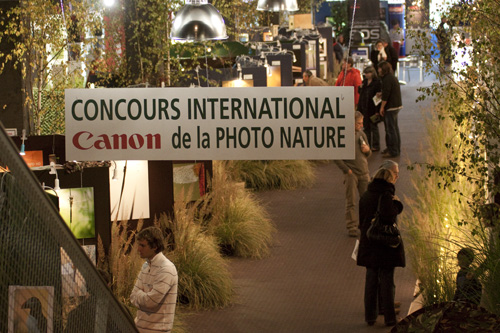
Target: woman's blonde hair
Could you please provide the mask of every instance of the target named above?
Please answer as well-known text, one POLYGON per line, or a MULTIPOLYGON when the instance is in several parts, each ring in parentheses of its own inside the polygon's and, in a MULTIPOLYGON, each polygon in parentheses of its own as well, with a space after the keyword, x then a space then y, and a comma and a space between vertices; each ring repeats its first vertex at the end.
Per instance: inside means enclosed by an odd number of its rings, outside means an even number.
POLYGON ((383 179, 388 182, 392 182, 397 178, 392 170, 395 166, 399 165, 395 162, 391 160, 385 160, 376 172, 374 176, 373 175, 373 179, 383 179))

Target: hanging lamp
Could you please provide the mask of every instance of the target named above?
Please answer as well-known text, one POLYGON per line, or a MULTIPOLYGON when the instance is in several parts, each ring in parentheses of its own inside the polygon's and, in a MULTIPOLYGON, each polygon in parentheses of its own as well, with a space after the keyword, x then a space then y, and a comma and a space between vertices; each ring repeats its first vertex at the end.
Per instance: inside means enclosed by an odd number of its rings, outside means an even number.
POLYGON ((198 41, 219 40, 228 38, 224 21, 217 9, 206 0, 186 0, 185 5, 177 12, 173 21, 170 37, 175 40, 198 41))
POLYGON ((276 12, 283 11, 296 11, 300 8, 298 8, 297 0, 258 0, 257 10, 266 11, 276 12))

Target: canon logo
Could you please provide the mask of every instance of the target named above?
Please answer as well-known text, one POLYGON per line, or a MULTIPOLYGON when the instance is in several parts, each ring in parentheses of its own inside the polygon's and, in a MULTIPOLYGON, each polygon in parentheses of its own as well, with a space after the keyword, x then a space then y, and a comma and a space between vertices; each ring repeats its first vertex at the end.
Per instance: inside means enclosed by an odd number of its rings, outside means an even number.
POLYGON ((130 135, 124 134, 113 134, 109 135, 105 134, 95 135, 87 131, 80 131, 74 135, 72 140, 73 146, 80 150, 98 149, 99 150, 123 150, 132 149, 137 150, 143 148, 150 150, 154 150, 161 149, 161 138, 160 134, 149 134, 143 135, 135 133, 130 135))

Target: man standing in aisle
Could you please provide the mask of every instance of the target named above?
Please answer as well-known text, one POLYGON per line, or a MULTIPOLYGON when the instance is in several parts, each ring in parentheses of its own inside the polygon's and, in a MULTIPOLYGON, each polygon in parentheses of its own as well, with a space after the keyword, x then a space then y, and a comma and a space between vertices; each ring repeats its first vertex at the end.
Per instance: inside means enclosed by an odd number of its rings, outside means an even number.
POLYGON ((136 326, 141 333, 164 332, 172 332, 177 297, 178 277, 176 268, 173 263, 164 256, 162 252, 165 247, 162 233, 160 229, 156 227, 149 227, 144 229, 137 234, 136 239, 139 255, 146 261, 142 267, 135 284, 130 297, 132 304, 138 308, 137 314, 135 320, 136 326))
POLYGON ((350 86, 354 87, 355 108, 356 110, 359 99, 359 91, 358 89, 362 82, 361 78, 361 74, 359 70, 353 67, 354 63, 353 59, 354 58, 350 57, 344 60, 341 70, 338 76, 336 81, 335 86, 350 86))
POLYGON ((359 232, 358 227, 358 217, 356 211, 356 203, 358 199, 366 190, 370 179, 367 159, 371 154, 371 150, 367 142, 368 141, 366 135, 362 130, 363 126, 363 114, 357 110, 355 113, 355 158, 352 160, 335 160, 335 162, 342 171, 345 177, 344 179, 346 199, 345 213, 346 225, 349 237, 357 237, 359 232))

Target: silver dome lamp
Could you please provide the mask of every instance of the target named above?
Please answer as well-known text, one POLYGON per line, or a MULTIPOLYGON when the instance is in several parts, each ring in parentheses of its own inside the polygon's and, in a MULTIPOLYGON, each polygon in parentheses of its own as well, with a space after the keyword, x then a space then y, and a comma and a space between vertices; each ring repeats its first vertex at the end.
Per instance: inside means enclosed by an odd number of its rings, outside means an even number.
POLYGON ((285 11, 296 11, 300 8, 298 8, 297 0, 258 0, 257 10, 266 11, 276 12, 285 11))
POLYGON ((186 0, 185 5, 177 12, 173 21, 170 37, 175 40, 196 41, 221 40, 228 38, 224 21, 217 9, 206 0, 186 0))

